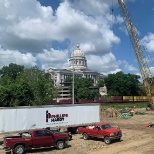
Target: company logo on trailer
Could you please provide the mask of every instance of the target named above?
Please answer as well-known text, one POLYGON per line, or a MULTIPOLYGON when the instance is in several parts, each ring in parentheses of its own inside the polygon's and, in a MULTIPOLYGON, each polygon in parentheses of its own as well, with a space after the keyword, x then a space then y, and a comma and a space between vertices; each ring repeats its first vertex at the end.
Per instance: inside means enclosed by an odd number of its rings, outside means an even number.
POLYGON ((49 122, 50 119, 52 120, 50 122, 63 121, 64 121, 65 118, 68 117, 68 114, 54 114, 54 115, 48 112, 48 109, 46 112, 46 122, 49 122))

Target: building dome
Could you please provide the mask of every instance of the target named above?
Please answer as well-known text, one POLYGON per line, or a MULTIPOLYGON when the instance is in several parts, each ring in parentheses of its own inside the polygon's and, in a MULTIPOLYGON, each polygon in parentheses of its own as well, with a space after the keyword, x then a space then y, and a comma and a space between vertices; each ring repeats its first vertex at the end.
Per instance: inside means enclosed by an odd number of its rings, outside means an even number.
POLYGON ((83 70, 87 68, 87 61, 85 55, 81 50, 78 44, 76 48, 72 53, 69 61, 70 65, 69 63, 69 69, 71 70, 75 69, 73 70, 79 71, 83 70))
POLYGON ((82 52, 78 44, 77 47, 73 52, 71 55, 71 57, 85 57, 84 53, 82 52))

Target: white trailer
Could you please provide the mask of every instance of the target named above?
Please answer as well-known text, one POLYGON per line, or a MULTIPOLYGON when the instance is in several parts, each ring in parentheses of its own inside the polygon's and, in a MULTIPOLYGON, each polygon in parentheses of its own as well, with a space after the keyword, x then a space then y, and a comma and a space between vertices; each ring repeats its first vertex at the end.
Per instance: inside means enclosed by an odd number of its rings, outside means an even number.
POLYGON ((100 122, 101 117, 100 110, 100 105, 98 104, 77 104, 73 105, 69 104, 71 105, 52 105, 38 106, 18 107, 0 108, 0 133, 13 132, 22 131, 30 129, 40 128, 53 127, 66 127, 70 129, 74 128, 75 129, 79 126, 87 125, 93 123, 100 122))

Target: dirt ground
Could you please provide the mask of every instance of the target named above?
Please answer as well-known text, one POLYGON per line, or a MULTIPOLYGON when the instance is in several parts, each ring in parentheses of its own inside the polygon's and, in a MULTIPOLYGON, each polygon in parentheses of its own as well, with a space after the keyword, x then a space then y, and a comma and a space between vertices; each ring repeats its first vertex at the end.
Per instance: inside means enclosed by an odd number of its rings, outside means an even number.
MULTIPOLYGON (((62 150, 56 150, 55 148, 51 148, 38 150, 34 150, 30 152, 27 152, 27 154, 52 154, 50 153, 59 154, 101 154, 105 153, 110 154, 153 154, 154 152, 154 127, 148 128, 150 127, 145 127, 145 124, 150 122, 154 122, 154 111, 147 111, 144 109, 141 110, 137 109, 135 110, 141 111, 147 113, 143 115, 141 114, 136 114, 132 117, 128 119, 125 119, 117 117, 108 118, 106 117, 103 118, 103 121, 108 122, 113 126, 119 126, 122 130, 123 135, 121 141, 119 142, 113 142, 112 144, 108 145, 105 144, 102 139, 95 139, 83 140, 81 135, 79 134, 73 135, 73 140, 70 141, 68 147, 62 150)), ((0 154, 4 154, 5 152, 0 146, 0 154)), ((0 141, 2 141, 2 137, 5 135, 0 135, 0 141)))

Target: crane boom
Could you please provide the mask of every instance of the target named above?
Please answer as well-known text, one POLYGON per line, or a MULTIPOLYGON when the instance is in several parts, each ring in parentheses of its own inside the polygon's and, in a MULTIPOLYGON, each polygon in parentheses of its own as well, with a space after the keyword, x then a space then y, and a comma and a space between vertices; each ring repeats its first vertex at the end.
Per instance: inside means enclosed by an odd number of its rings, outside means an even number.
POLYGON ((125 0, 118 0, 118 1, 120 8, 123 19, 129 36, 136 55, 136 59, 137 58, 140 70, 143 81, 143 82, 147 96, 148 96, 150 105, 153 107, 154 107, 154 86, 153 81, 152 74, 148 65, 148 63, 143 51, 145 50, 141 44, 141 43, 139 39, 137 31, 135 27, 131 18, 131 16, 124 1, 125 0))

